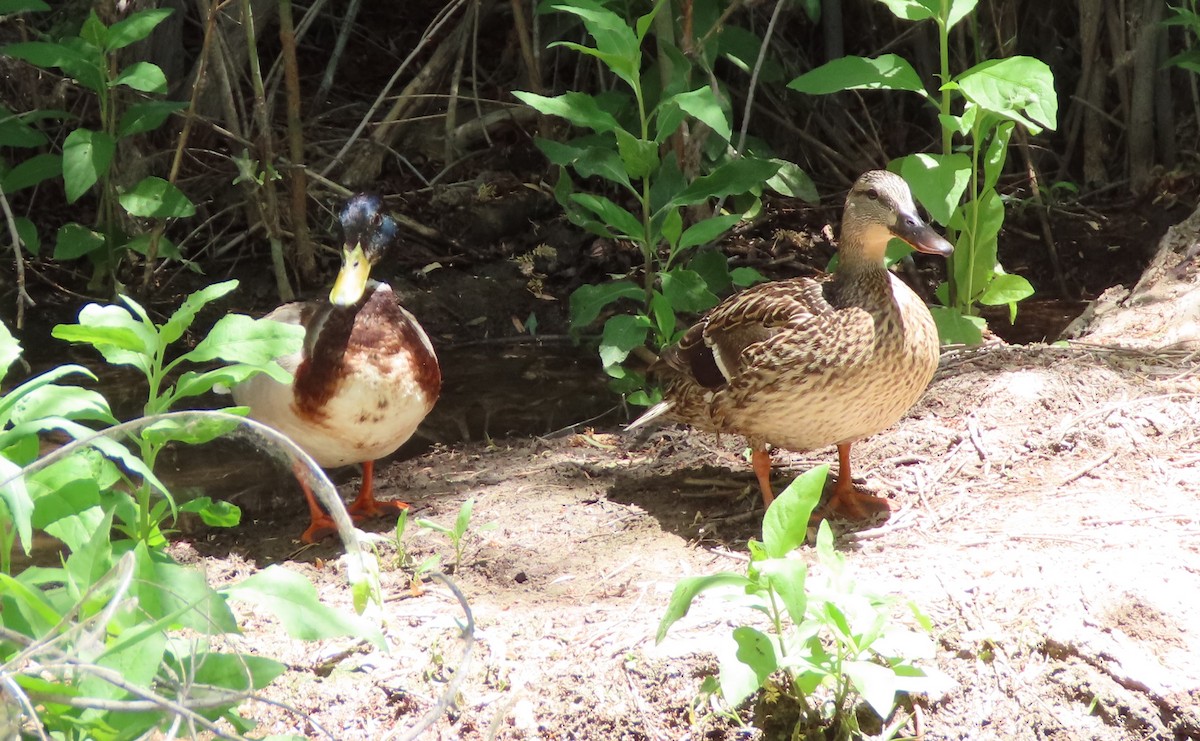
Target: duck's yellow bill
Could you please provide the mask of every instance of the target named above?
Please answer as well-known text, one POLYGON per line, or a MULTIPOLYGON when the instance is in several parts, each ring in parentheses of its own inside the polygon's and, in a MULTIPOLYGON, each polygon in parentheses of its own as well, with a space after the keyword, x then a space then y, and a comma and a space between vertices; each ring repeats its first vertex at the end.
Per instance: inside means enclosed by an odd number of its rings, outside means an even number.
POLYGON ((342 266, 331 290, 329 300, 336 306, 350 306, 355 304, 363 297, 369 276, 371 266, 360 244, 356 244, 352 249, 347 246, 343 251, 343 261, 342 266))

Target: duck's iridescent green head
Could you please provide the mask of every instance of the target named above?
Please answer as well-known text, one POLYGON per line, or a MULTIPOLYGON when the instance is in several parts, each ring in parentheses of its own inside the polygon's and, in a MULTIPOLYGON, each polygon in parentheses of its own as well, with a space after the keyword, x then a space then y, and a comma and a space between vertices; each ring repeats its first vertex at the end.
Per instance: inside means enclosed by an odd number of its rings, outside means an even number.
POLYGON ((350 306, 355 304, 363 297, 370 275, 371 267, 381 259, 396 239, 398 232, 396 221, 382 210, 382 200, 374 194, 358 194, 348 200, 339 215, 344 238, 343 263, 330 294, 330 302, 336 306, 350 306))

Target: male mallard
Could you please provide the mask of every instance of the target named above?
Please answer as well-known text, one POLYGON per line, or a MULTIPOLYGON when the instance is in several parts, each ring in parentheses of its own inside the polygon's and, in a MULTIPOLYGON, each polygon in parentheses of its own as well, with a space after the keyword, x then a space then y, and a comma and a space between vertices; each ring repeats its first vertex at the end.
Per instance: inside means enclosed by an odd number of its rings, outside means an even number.
MULTIPOLYGON (((261 374, 233 388, 234 400, 251 408, 250 416, 286 434, 325 468, 362 462, 363 472, 360 493, 349 509, 352 514, 371 516, 408 507, 404 502, 377 502, 372 493, 373 461, 393 452, 408 440, 438 399, 441 383, 440 367, 428 337, 414 317, 400 305, 389 284, 369 280, 370 268, 384 256, 397 237, 396 221, 382 212, 379 197, 359 194, 348 201, 339 215, 344 236, 343 263, 327 301, 285 304, 267 316, 273 320, 305 326, 306 334, 302 352, 278 359, 281 365, 294 374, 292 385, 283 385, 261 374)), ((301 538, 313 543, 334 530, 332 521, 305 486, 312 522, 301 538)))
POLYGON ((938 335, 929 310, 913 291, 885 268, 884 255, 889 239, 897 236, 919 251, 946 256, 954 248, 920 218, 905 180, 888 171, 870 171, 861 176, 848 194, 843 215, 838 269, 830 281, 799 278, 756 285, 723 301, 687 331, 678 344, 665 350, 657 364, 667 379, 663 401, 630 425, 636 427, 662 414, 705 430, 745 435, 753 451, 752 462, 767 506, 772 500, 768 445, 801 452, 836 443, 839 455, 839 475, 828 509, 856 520, 889 508, 887 500, 861 493, 852 484, 849 454, 851 444, 891 426, 916 402, 933 376, 939 357, 938 335))

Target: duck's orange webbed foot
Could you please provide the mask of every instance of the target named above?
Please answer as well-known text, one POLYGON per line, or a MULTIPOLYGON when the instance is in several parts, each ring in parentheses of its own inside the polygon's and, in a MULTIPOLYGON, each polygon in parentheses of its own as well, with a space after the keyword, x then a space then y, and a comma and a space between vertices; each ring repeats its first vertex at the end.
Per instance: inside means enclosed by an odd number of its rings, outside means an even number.
POLYGON ((399 501, 388 501, 380 502, 373 497, 373 461, 363 462, 363 475, 359 494, 355 500, 348 508, 349 513, 356 519, 371 518, 397 514, 401 511, 409 508, 409 504, 399 501))

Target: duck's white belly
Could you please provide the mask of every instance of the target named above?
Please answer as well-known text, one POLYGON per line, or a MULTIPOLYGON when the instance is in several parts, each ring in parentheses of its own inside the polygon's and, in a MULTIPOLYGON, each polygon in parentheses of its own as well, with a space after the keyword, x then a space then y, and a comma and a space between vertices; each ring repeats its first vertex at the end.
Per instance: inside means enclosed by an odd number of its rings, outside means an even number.
MULTIPOLYGON (((390 375, 370 362, 351 369, 322 409, 321 418, 301 417, 296 405, 292 388, 261 374, 234 388, 233 395, 238 404, 249 404, 250 399, 254 400, 251 417, 287 435, 310 455, 323 467, 332 467, 381 458, 393 452, 409 439, 430 408, 411 372, 390 375)), ((280 359, 281 364, 294 373, 299 361, 298 356, 280 359)), ((408 363, 408 356, 391 360, 408 363)))

